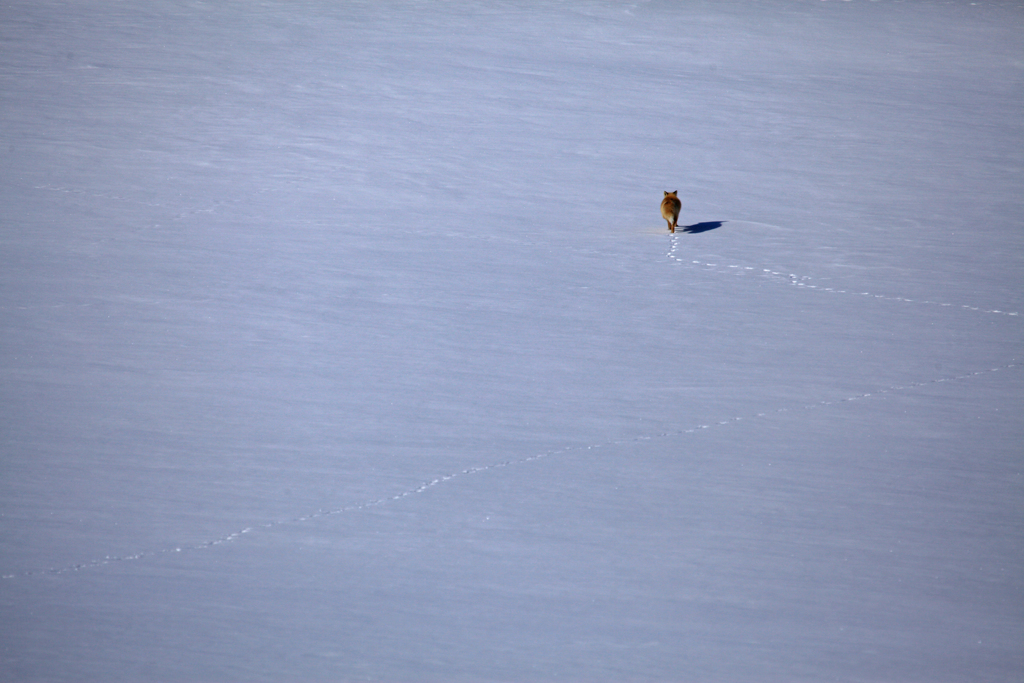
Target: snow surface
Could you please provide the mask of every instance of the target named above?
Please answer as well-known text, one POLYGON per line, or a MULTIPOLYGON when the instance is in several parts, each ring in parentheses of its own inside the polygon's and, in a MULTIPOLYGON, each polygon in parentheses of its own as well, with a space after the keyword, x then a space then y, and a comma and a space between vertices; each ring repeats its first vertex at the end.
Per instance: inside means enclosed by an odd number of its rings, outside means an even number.
POLYGON ((0 531, 0 679, 62 681, 648 681, 1019 681, 1024 675, 1024 108, 1024 9, 1020 2, 488 2, 13 1, 0 6, 0 531), (687 230, 669 236, 657 210, 664 190, 679 190, 687 230))

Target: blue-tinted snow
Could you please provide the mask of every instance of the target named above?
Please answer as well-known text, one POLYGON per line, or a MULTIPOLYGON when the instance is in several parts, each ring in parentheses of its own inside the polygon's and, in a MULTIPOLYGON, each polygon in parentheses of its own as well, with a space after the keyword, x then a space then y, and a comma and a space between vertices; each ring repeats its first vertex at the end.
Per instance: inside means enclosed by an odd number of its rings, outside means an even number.
POLYGON ((114 2, 7 2, 0 11, 0 449, 1 677, 6 680, 404 680, 1013 681, 1024 673, 1024 535, 1022 381, 1024 315, 1024 10, 1019 3, 778 2, 653 3, 114 2), (707 225, 669 237, 657 211, 663 190, 679 190, 683 225, 707 225))

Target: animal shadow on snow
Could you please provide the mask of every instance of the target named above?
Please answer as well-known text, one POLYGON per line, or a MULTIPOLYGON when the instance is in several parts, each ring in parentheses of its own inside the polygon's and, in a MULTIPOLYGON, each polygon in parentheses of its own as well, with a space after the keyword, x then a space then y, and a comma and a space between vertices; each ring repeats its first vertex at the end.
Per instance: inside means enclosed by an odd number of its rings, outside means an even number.
POLYGON ((716 229, 723 225, 724 221, 710 221, 708 222, 702 222, 683 227, 681 232, 692 234, 696 234, 716 229))

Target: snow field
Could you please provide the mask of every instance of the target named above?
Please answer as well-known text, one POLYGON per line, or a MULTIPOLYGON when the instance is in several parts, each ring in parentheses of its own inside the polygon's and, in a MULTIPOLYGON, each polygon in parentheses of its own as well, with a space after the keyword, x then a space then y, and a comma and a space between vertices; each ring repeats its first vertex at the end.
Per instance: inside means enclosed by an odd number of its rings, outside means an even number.
POLYGON ((0 361, 2 658, 0 677, 12 680, 1016 680, 1021 669, 1021 331, 1022 8, 1012 3, 809 2, 454 4, 300 2, 235 5, 171 1, 119 7, 90 2, 8 4, 0 13, 0 361), (656 209, 664 190, 680 190, 680 233, 668 235, 656 209))

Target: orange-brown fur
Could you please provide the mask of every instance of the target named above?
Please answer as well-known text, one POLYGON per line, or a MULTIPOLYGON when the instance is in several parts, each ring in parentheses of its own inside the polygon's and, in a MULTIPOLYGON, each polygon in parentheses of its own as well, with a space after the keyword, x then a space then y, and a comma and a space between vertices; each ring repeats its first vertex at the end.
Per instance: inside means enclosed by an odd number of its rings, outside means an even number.
POLYGON ((674 233, 676 228, 681 207, 681 203, 677 196, 678 191, 668 192, 664 192, 664 198, 661 204, 661 215, 667 221, 669 231, 674 233))

